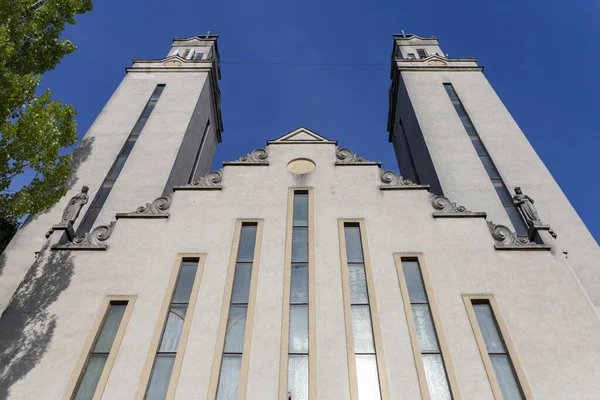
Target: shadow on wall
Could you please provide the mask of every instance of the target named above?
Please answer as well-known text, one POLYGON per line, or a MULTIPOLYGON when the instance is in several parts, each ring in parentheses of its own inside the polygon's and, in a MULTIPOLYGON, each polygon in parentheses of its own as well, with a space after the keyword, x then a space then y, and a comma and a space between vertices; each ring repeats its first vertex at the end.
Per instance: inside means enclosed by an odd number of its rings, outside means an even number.
MULTIPOLYGON (((93 137, 89 137, 83 139, 77 146, 73 152, 72 167, 72 171, 65 184, 66 190, 70 190, 75 185, 79 179, 77 175, 78 170, 83 163, 88 159, 92 151, 95 138, 93 137)), ((31 215, 26 218, 21 227, 23 227, 38 218, 37 216, 44 214, 51 210, 52 207, 50 207, 40 213, 33 216, 31 215)), ((57 224, 60 221, 56 221, 57 224)))
POLYGON ((53 252, 47 257, 42 256, 33 264, 11 300, 9 305, 0 318, 0 399, 5 399, 9 397, 11 387, 18 381, 22 379, 38 364, 46 352, 52 340, 58 318, 47 310, 50 306, 70 284, 74 271, 74 265, 71 254, 67 252, 53 252))

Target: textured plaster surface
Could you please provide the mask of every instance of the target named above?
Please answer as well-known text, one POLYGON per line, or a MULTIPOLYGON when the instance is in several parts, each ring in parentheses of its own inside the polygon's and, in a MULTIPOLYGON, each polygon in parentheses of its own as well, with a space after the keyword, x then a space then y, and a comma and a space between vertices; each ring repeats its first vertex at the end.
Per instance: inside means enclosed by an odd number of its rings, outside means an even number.
MULTIPOLYGON (((192 323, 177 390, 176 399, 205 399, 210 378, 236 218, 264 218, 254 325, 251 347, 247 394, 249 400, 277 399, 278 385, 286 220, 288 187, 313 186, 315 204, 316 344, 318 399, 349 400, 349 389, 337 223, 338 218, 364 218, 371 258, 376 299, 384 345, 378 351, 386 360, 391 399, 421 399, 393 253, 398 252, 423 252, 452 360, 455 367, 462 399, 493 399, 461 295, 494 293, 536 399, 594 399, 600 391, 600 321, 560 252, 495 251, 484 218, 433 219, 428 191, 381 191, 378 166, 335 166, 335 145, 281 144, 269 146, 269 166, 225 166, 221 191, 177 191, 174 196, 168 220, 120 219, 105 252, 71 252, 74 271, 70 284, 48 309, 56 318, 56 327, 47 350, 31 370, 10 388, 9 399, 61 397, 105 295, 137 295, 137 300, 106 388, 104 399, 132 399, 136 391, 177 253, 207 253, 207 258, 198 295, 192 323), (315 171, 299 177, 287 171, 287 162, 303 156, 316 162, 315 171)), ((474 209, 491 212, 478 201, 467 204, 474 209)), ((136 205, 152 199, 138 198, 136 205)))

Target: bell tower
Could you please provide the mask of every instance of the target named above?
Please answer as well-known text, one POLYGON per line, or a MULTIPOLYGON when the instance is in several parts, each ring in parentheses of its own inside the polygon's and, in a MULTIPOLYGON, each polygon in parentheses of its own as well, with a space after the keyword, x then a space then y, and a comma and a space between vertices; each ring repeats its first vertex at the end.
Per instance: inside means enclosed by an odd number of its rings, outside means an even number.
POLYGON ((75 169, 69 180, 67 193, 59 202, 43 213, 31 217, 17 233, 4 253, 2 279, 0 283, 0 311, 4 309, 11 295, 35 259, 35 254, 47 243, 43 233, 63 219, 63 211, 71 199, 85 187, 88 199, 77 212, 78 218, 67 218, 69 239, 84 235, 99 226, 108 224, 115 219, 115 214, 127 210, 136 210, 141 199, 152 199, 171 193, 174 186, 187 184, 209 172, 217 145, 221 141, 222 123, 219 86, 220 74, 219 54, 216 35, 207 34, 188 38, 176 38, 163 59, 137 59, 127 68, 125 77, 96 118, 74 152, 75 169))
POLYGON ((521 236, 530 236, 533 228, 543 223, 531 220, 537 218, 558 235, 556 243, 566 257, 596 307, 600 307, 600 251, 594 239, 484 75, 483 70, 475 58, 451 58, 443 52, 436 37, 423 37, 405 33, 394 36, 392 56, 390 99, 388 122, 389 141, 393 144, 402 176, 418 183, 431 185, 432 191, 445 196, 472 210, 485 211, 492 222, 506 226, 521 236))

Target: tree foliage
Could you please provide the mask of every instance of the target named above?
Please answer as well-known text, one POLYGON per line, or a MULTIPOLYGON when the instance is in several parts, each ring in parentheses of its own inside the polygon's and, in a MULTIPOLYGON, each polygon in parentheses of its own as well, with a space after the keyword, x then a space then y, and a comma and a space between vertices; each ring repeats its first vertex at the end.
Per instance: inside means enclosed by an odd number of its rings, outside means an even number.
POLYGON ((51 91, 47 90, 40 94, 35 94, 43 72, 54 69, 63 57, 75 50, 75 45, 68 40, 61 39, 61 35, 67 24, 75 24, 75 16, 91 10, 92 6, 91 0, 0 0, 0 219, 12 226, 25 215, 38 213, 58 201, 66 192, 64 185, 71 171, 71 156, 62 149, 73 145, 77 139, 74 117, 76 113, 73 107, 51 99, 51 91))

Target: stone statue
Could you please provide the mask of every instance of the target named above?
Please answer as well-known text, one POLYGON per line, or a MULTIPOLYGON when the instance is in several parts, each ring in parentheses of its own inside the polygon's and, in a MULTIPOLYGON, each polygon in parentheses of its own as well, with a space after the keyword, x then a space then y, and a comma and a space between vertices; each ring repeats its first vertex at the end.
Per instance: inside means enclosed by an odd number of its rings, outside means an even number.
POLYGON ((83 186, 82 191, 73 197, 72 197, 65 209, 62 216, 61 224, 67 225, 70 223, 72 224, 77 218, 83 206, 87 203, 89 198, 87 193, 89 189, 87 186, 83 186))
POLYGON ((520 187, 515 187, 515 195, 513 196, 513 200, 514 204, 518 207, 526 221, 529 226, 533 226, 536 222, 540 222, 541 220, 534 205, 534 201, 528 196, 523 194, 520 187))

